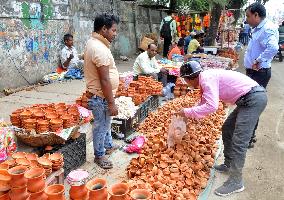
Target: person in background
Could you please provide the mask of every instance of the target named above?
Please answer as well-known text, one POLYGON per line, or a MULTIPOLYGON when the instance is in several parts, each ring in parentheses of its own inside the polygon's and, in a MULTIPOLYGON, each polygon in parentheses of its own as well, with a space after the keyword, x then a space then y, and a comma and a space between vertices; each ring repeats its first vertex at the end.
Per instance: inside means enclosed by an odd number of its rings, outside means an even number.
POLYGON ((142 76, 150 76, 154 78, 156 80, 160 80, 163 84, 164 88, 167 84, 167 80, 168 70, 165 69, 160 67, 155 57, 157 54, 157 48, 156 44, 152 43, 148 45, 147 51, 144 52, 139 55, 136 59, 133 66, 134 75, 134 79, 137 79, 137 76, 141 75, 142 76))
POLYGON ((119 18, 113 15, 106 14, 102 14, 95 17, 94 24, 94 31, 91 37, 87 42, 84 55, 85 56, 84 69, 86 84, 86 94, 89 99, 88 105, 94 116, 93 129, 93 145, 95 157, 94 162, 102 168, 109 169, 113 167, 112 162, 105 156, 110 154, 120 147, 113 143, 111 132, 111 116, 115 116, 118 115, 118 109, 115 104, 114 97, 119 84, 119 74, 112 54, 110 48, 111 43, 117 35, 117 27, 119 22, 119 18))
POLYGON ((184 46, 184 42, 183 40, 179 40, 177 44, 173 45, 175 46, 173 47, 168 55, 168 59, 171 60, 172 60, 172 58, 174 54, 181 55, 182 55, 183 48, 184 46))
POLYGON ((190 42, 188 48, 188 53, 200 53, 204 52, 204 51, 200 44, 198 40, 200 40, 201 36, 200 34, 195 34, 197 35, 194 35, 192 40, 190 42))
POLYGON ((162 21, 160 27, 160 36, 161 38, 164 42, 163 53, 163 57, 167 57, 170 47, 173 41, 175 41, 176 36, 177 32, 176 27, 176 22, 174 19, 174 15, 170 10, 169 12, 168 10, 167 15, 162 21))
POLYGON ((279 33, 279 42, 284 42, 284 20, 281 25, 280 25, 278 29, 279 33))
POLYGON ((249 40, 249 36, 251 32, 251 28, 249 24, 245 21, 244 24, 243 33, 243 37, 244 45, 248 45, 249 40))
POLYGON ((242 23, 241 26, 239 34, 239 42, 243 44, 244 46, 244 28, 242 23))
POLYGON ((202 91, 200 103, 196 106, 182 109, 176 114, 186 118, 201 119, 208 115, 217 111, 220 99, 223 103, 236 104, 236 107, 226 119, 222 127, 222 138, 224 146, 224 154, 225 160, 224 164, 214 166, 214 168, 220 172, 229 172, 229 176, 222 186, 215 190, 215 194, 222 196, 226 196, 245 190, 244 186, 242 172, 245 162, 246 154, 250 139, 253 133, 253 131, 259 117, 264 110, 267 104, 267 97, 265 89, 256 82, 244 74, 231 70, 215 69, 211 69, 203 71, 199 63, 195 61, 191 61, 182 65, 180 71, 180 75, 190 87, 197 89, 198 87, 202 91))
POLYGON ((188 48, 189 44, 192 39, 192 38, 195 34, 195 32, 191 32, 186 38, 185 36, 185 43, 184 48, 185 56, 188 52, 188 48))
POLYGON ((74 68, 77 68, 82 69, 83 65, 83 55, 81 56, 79 56, 76 49, 73 45, 73 36, 70 34, 65 34, 63 39, 64 41, 65 46, 61 51, 60 57, 62 68, 66 70, 74 68))
MULTIPOLYGON (((252 37, 248 45, 244 58, 244 66, 246 70, 246 74, 260 85, 266 88, 268 84, 271 77, 271 62, 273 58, 277 53, 279 48, 278 42, 279 38, 278 27, 266 18, 266 9, 262 4, 258 3, 253 3, 247 7, 246 12, 246 20, 249 25, 253 28, 252 37)), ((257 123, 253 134, 250 143, 249 148, 253 148, 256 141, 256 137, 255 133, 258 125, 257 123)))

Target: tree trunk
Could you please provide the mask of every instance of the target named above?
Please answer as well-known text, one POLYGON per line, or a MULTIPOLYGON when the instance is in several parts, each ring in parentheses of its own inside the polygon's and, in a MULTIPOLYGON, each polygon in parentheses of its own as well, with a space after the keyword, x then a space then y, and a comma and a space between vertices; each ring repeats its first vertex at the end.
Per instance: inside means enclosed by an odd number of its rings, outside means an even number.
POLYGON ((235 20, 234 24, 236 24, 240 16, 240 9, 243 5, 243 1, 241 0, 232 0, 230 4, 230 7, 228 8, 232 9, 236 9, 232 11, 234 15, 235 20))
POLYGON ((170 10, 175 11, 177 8, 177 0, 170 0, 170 10))
POLYGON ((222 11, 222 6, 219 4, 214 3, 211 12, 210 26, 208 31, 206 35, 206 40, 209 46, 211 46, 215 45, 215 40, 217 35, 219 23, 220 18, 222 11))

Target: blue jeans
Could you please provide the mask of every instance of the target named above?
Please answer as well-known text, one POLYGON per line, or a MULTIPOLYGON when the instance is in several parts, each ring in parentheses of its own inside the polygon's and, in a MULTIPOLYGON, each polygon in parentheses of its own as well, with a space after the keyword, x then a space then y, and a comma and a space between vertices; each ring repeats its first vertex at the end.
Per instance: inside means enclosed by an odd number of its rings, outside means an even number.
POLYGON ((247 95, 245 95, 236 102, 237 107, 235 109, 228 117, 225 121, 222 128, 222 137, 224 146, 224 150, 225 164, 230 167, 230 177, 238 181, 242 181, 242 170, 244 166, 246 154, 249 144, 250 140, 259 117, 265 108, 267 104, 267 97, 264 87, 257 86, 252 89, 247 95))
POLYGON ((108 149, 112 148, 113 145, 111 133, 111 117, 108 112, 108 108, 107 101, 100 97, 96 96, 89 99, 88 104, 89 109, 92 110, 93 116, 94 114, 93 139, 93 143, 94 153, 96 157, 100 157, 105 155, 105 150, 108 149))

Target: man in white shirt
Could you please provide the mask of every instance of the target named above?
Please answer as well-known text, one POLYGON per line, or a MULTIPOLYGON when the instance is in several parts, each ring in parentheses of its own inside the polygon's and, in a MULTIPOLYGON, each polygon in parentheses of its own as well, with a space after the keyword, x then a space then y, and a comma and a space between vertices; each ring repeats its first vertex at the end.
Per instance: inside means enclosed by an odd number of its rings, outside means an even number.
POLYGON ((134 72, 134 76, 142 75, 147 76, 151 76, 157 80, 159 80, 160 79, 163 84, 163 86, 166 86, 167 82, 167 78, 168 72, 166 69, 162 68, 159 66, 155 57, 157 53, 157 46, 153 43, 152 43, 148 45, 147 51, 146 51, 142 53, 136 58, 133 68, 134 72))
POLYGON ((64 36, 64 40, 65 46, 61 51, 60 59, 61 59, 62 68, 65 69, 77 68, 82 69, 83 65, 83 56, 79 56, 76 49, 73 45, 73 36, 70 34, 65 34, 64 36))

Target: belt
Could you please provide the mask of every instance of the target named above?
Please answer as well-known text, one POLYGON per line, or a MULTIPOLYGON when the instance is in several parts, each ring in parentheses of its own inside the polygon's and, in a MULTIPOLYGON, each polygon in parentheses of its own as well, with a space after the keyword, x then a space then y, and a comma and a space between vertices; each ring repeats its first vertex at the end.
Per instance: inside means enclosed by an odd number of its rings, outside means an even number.
POLYGON ((91 92, 87 91, 85 93, 87 98, 90 99, 93 97, 99 97, 103 99, 103 100, 106 98, 102 97, 101 97, 91 92))
POLYGON ((252 69, 248 68, 245 70, 253 72, 266 72, 270 70, 272 69, 270 68, 262 68, 257 71, 258 70, 254 70, 252 69))
POLYGON ((253 93, 260 92, 265 92, 266 91, 265 88, 264 88, 261 86, 256 86, 252 87, 250 91, 242 96, 236 101, 238 101, 242 99, 247 97, 249 95, 253 93))

